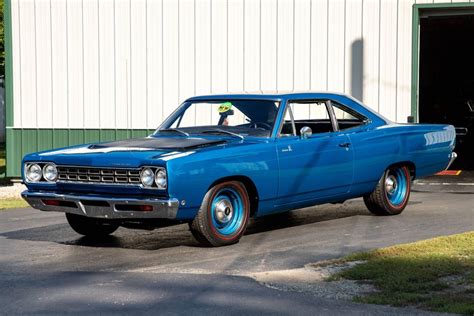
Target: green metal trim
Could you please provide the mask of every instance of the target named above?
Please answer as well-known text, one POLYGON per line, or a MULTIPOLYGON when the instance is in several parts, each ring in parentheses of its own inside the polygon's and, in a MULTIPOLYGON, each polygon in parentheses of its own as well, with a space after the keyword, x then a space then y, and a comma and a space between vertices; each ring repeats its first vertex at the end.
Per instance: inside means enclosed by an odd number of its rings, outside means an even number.
POLYGON ((154 132, 154 129, 55 129, 9 128, 7 131, 7 138, 6 151, 7 155, 6 176, 10 178, 20 177, 21 173, 21 163, 22 159, 26 154, 55 148, 59 148, 82 144, 109 141, 148 136, 154 132))
POLYGON ((415 122, 419 121, 418 101, 419 63, 419 33, 420 11, 426 9, 448 9, 468 7, 474 7, 474 3, 463 2, 459 3, 435 3, 415 4, 413 5, 412 24, 412 63, 411 86, 411 115, 415 118, 415 122))
POLYGON ((429 3, 415 4, 412 6, 418 10, 423 9, 440 9, 449 8, 447 9, 454 8, 470 7, 474 6, 474 3, 468 2, 460 2, 452 3, 449 2, 445 3, 429 3))

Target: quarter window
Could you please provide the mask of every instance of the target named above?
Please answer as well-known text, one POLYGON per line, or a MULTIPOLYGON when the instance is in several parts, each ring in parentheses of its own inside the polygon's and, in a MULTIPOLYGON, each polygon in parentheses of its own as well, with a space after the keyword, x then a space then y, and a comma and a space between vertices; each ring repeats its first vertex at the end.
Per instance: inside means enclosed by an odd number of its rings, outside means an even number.
POLYGON ((331 104, 338 124, 339 130, 344 130, 362 125, 367 122, 367 118, 364 116, 336 102, 332 101, 331 100, 331 104))

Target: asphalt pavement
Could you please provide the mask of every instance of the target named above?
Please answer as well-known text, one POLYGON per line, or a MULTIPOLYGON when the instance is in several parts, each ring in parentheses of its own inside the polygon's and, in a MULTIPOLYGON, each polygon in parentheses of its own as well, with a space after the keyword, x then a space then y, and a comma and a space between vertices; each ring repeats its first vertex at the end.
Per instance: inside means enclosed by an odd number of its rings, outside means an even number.
POLYGON ((371 216, 360 199, 348 201, 341 205, 323 205, 259 219, 251 223, 246 234, 237 245, 219 248, 201 247, 193 238, 185 224, 152 231, 129 230, 121 228, 109 238, 101 241, 94 241, 79 236, 70 229, 63 214, 43 212, 31 209, 0 211, 0 313, 52 313, 105 314, 109 313, 212 314, 348 314, 380 315, 424 313, 411 309, 401 309, 384 306, 367 305, 338 300, 323 299, 310 294, 281 291, 266 287, 247 277, 248 273, 297 268, 321 260, 337 258, 354 252, 474 230, 474 187, 445 192, 436 186, 416 185, 407 208, 400 216, 382 217, 371 216))

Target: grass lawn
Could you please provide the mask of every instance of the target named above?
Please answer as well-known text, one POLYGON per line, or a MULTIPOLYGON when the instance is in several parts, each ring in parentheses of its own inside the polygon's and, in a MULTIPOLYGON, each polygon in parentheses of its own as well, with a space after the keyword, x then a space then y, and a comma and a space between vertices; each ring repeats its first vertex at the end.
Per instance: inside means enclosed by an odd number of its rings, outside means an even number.
POLYGON ((359 302, 377 304, 387 304, 395 306, 411 306, 434 311, 474 315, 474 232, 461 234, 379 249, 365 253, 355 254, 345 258, 344 261, 355 261, 362 260, 366 262, 339 273, 330 279, 337 279, 342 278, 369 282, 375 286, 378 291, 366 296, 358 297, 354 300, 359 302))
POLYGON ((2 210, 14 208, 23 208, 28 206, 28 204, 23 199, 19 198, 8 198, 4 199, 0 199, 0 210, 2 210))

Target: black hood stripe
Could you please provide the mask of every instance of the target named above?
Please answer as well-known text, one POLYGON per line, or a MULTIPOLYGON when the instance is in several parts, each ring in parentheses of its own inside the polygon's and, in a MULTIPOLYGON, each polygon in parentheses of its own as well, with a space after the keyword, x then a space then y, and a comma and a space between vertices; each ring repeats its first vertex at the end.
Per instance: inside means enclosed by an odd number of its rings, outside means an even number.
POLYGON ((203 138, 190 138, 186 137, 180 138, 156 137, 151 137, 147 138, 141 138, 117 141, 95 144, 88 147, 91 149, 112 148, 114 147, 133 148, 160 149, 169 150, 175 150, 179 151, 188 150, 226 143, 226 140, 211 140, 203 138))

